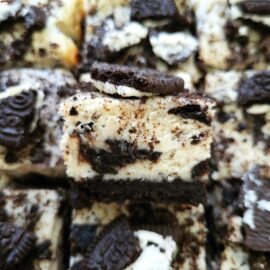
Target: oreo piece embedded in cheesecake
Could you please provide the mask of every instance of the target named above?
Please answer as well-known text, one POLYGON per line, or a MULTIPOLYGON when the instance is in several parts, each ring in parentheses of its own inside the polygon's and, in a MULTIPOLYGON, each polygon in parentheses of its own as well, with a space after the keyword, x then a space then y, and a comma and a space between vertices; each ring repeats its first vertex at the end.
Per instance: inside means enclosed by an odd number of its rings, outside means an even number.
POLYGON ((0 192, 0 268, 4 270, 16 269, 17 270, 27 270, 49 269, 56 270, 63 267, 63 258, 65 251, 63 245, 63 232, 65 215, 65 211, 63 211, 62 206, 65 200, 64 196, 55 191, 42 189, 38 190, 34 189, 14 189, 3 187, 0 192))
POLYGON ((168 19, 175 17, 178 13, 178 11, 174 0, 132 0, 131 5, 131 18, 136 20, 151 19, 159 19, 170 18, 168 19))
POLYGON ((256 103, 270 103, 270 71, 266 70, 266 71, 257 72, 252 76, 243 79, 240 84, 239 89, 238 98, 238 102, 242 105, 250 105, 256 103))
POLYGON ((128 200, 105 202, 101 200, 90 200, 79 209, 74 208, 72 214, 71 237, 71 246, 70 269, 132 269, 152 269, 158 265, 163 270, 174 270, 186 267, 196 270, 206 270, 205 251, 206 229, 204 222, 204 209, 201 204, 196 207, 187 204, 183 205, 175 203, 164 204, 145 201, 128 200))
POLYGON ((24 69, 13 69, 0 72, 0 172, 15 175, 22 175, 37 172, 43 174, 55 176, 64 174, 64 169, 62 159, 62 154, 58 143, 62 133, 62 124, 60 116, 57 112, 61 100, 75 93, 77 82, 71 73, 60 69, 54 70, 43 70, 26 68, 24 69))
POLYGON ((247 13, 254 14, 270 14, 270 2, 267 0, 247 0, 239 3, 240 6, 243 11, 247 13))
POLYGON ((252 250, 266 252, 270 252, 270 242, 269 244, 270 232, 269 224, 270 222, 270 184, 268 179, 260 175, 259 171, 254 171, 246 174, 243 179, 243 201, 245 209, 243 220, 245 231, 245 237, 244 242, 247 247, 252 250))
POLYGON ((164 95, 179 93, 184 91, 184 82, 181 78, 163 73, 156 70, 139 68, 134 66, 135 67, 121 65, 95 62, 92 66, 90 72, 93 83, 100 91, 106 91, 104 85, 109 84, 116 88, 119 86, 122 86, 134 89, 141 92, 164 95))

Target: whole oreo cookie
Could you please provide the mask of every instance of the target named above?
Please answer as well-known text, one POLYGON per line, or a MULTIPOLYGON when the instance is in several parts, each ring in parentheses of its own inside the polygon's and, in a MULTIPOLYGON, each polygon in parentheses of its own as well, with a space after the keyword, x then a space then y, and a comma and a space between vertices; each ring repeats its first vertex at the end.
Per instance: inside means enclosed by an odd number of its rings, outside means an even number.
POLYGON ((171 18, 176 16, 178 12, 174 0, 132 0, 131 7, 131 18, 137 20, 150 19, 154 19, 171 18))
POLYGON ((90 71, 93 79, 98 80, 104 82, 108 82, 115 85, 122 85, 130 87, 135 89, 139 91, 146 92, 162 95, 180 93, 178 92, 184 91, 184 81, 178 77, 165 74, 156 70, 139 68, 137 67, 103 63, 99 62, 95 62, 92 66, 90 71))
POLYGON ((256 103, 265 103, 270 102, 270 71, 261 71, 263 72, 259 72, 253 76, 244 80, 240 83, 240 85, 238 93, 238 101, 240 105, 248 105, 256 103))
POLYGON ((84 263, 85 270, 94 270, 105 269, 116 270, 123 269, 132 263, 136 260, 140 253, 139 244, 138 240, 130 229, 127 220, 124 218, 120 218, 108 225, 89 248, 84 263))
POLYGON ((22 228, 11 225, 11 224, 0 222, 0 269, 7 270, 16 269, 16 265, 23 261, 25 258, 34 247, 36 238, 32 233, 24 231, 22 228))
POLYGON ((20 149, 26 144, 30 131, 31 124, 33 120, 35 111, 36 95, 36 91, 30 91, 26 92, 22 92, 16 95, 5 98, 0 100, 0 145, 8 148, 15 149, 20 149))
POLYGON ((248 0, 246 1, 240 2, 240 4, 239 4, 241 8, 245 13, 256 14, 260 14, 264 15, 266 14, 270 14, 270 1, 268 0, 248 0))

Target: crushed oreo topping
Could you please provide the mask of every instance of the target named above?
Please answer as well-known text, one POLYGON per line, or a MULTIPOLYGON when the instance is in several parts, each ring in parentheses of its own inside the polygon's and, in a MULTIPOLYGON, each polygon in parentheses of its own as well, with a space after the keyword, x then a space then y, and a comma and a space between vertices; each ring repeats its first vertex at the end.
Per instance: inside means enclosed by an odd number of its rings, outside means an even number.
POLYGON ((131 5, 131 18, 136 20, 151 19, 155 19, 172 18, 178 15, 178 11, 174 0, 132 0, 131 5))
POLYGON ((241 2, 239 4, 241 8, 245 13, 256 14, 260 14, 264 15, 266 14, 270 14, 270 1, 268 0, 249 0, 241 2))
POLYGON ((136 160, 149 160, 155 163, 159 158, 162 153, 145 149, 137 149, 137 146, 133 144, 126 141, 120 140, 106 140, 106 144, 109 146, 111 151, 107 151, 103 149, 94 149, 87 146, 81 143, 80 148, 80 152, 82 156, 91 162, 91 165, 95 171, 101 174, 109 173, 113 174, 117 173, 118 169, 125 166, 136 162, 136 160))
POLYGON ((128 221, 124 218, 119 218, 118 220, 114 221, 108 225, 101 233, 98 237, 92 244, 89 249, 86 256, 84 264, 86 270, 109 269, 114 270, 123 269, 132 263, 136 260, 140 253, 139 242, 132 231, 129 228, 128 221))
POLYGON ((178 93, 184 91, 184 81, 178 77, 165 74, 156 70, 128 66, 95 62, 92 66, 90 71, 93 79, 98 80, 104 82, 108 82, 117 85, 123 85, 128 86, 134 88, 139 91, 146 92, 163 95, 170 94, 178 93))
POLYGON ((5 146, 3 147, 14 149, 19 149, 23 147, 27 142, 28 137, 30 133, 30 128, 34 117, 36 97, 37 92, 32 90, 27 92, 22 92, 16 95, 5 98, 0 100, 0 145, 5 146))
POLYGON ((178 115, 186 119, 193 119, 201 122, 207 125, 210 125, 211 123, 211 119, 207 114, 206 109, 202 108, 201 107, 200 105, 192 104, 188 104, 183 106, 170 109, 168 112, 169 114, 173 114, 178 115))
POLYGON ((22 262, 35 246, 35 242, 36 238, 32 233, 26 231, 19 227, 14 226, 8 223, 0 222, 0 269, 7 270, 16 269, 16 265, 22 262))
POLYGON ((256 103, 266 103, 270 102, 270 71, 261 71, 263 72, 258 72, 258 73, 251 77, 241 81, 239 88, 238 95, 238 103, 241 105, 250 105, 256 103))

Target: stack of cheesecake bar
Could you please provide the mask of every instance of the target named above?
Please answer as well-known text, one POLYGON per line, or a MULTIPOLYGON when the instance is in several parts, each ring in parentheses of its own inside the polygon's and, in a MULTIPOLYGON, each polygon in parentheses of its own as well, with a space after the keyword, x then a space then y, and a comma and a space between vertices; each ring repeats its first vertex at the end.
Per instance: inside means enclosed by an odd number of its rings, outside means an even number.
POLYGON ((0 270, 270 270, 270 0, 0 0, 0 270))

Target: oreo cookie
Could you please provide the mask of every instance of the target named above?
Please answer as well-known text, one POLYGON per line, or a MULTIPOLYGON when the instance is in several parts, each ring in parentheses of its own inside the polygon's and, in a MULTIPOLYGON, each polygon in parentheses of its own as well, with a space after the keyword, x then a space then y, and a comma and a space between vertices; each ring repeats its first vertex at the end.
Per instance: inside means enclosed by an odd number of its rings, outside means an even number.
POLYGON ((171 94, 175 94, 184 91, 184 80, 178 77, 165 74, 156 70, 148 69, 144 69, 133 66, 128 66, 95 62, 92 66, 90 71, 93 79, 104 82, 108 82, 115 85, 122 85, 130 87, 135 89, 139 91, 146 92, 163 95, 171 94))
POLYGON ((200 105, 192 104, 187 104, 187 105, 180 107, 173 108, 168 111, 168 113, 178 115, 186 119, 193 119, 201 122, 207 125, 209 125, 211 124, 211 120, 209 116, 207 116, 206 109, 202 108, 201 107, 200 105))
POLYGON ((4 270, 15 269, 17 265, 23 261, 31 251, 34 248, 36 239, 35 235, 22 229, 22 228, 14 226, 8 223, 0 222, 0 269, 4 270))
POLYGON ((111 223, 105 228, 94 242, 90 246, 83 264, 85 270, 108 269, 123 269, 135 261, 140 254, 139 241, 135 236, 133 232, 129 228, 128 222, 123 216, 111 223))
POLYGON ((244 243, 246 247, 252 250, 258 251, 269 252, 270 250, 270 240, 269 242, 270 234, 270 180, 260 176, 258 171, 249 173, 244 176, 243 191, 243 197, 245 209, 244 215, 243 219, 244 223, 245 236, 244 243))
POLYGON ((239 3, 241 4, 239 4, 241 8, 245 13, 254 14, 261 14, 263 15, 270 14, 270 1, 268 0, 249 0, 245 1, 239 3))
POLYGON ((177 16, 178 12, 176 5, 174 1, 175 0, 132 0, 131 5, 131 18, 135 20, 154 19, 172 18, 176 16, 177 16))
POLYGON ((31 132, 30 130, 32 122, 34 118, 36 98, 36 91, 31 90, 27 92, 22 92, 16 95, 5 98, 0 100, 0 145, 10 149, 20 149, 24 147, 31 132))
POLYGON ((270 102, 270 71, 263 71, 255 74, 255 75, 244 80, 240 83, 238 94, 238 103, 241 105, 250 105, 256 103, 266 103, 270 102))

